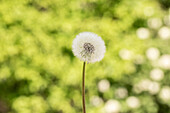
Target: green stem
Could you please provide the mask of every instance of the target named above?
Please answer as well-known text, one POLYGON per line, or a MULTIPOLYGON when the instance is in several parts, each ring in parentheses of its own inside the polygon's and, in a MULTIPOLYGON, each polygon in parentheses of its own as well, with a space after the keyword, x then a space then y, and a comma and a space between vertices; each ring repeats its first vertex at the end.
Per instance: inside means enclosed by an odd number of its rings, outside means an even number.
POLYGON ((83 109, 83 113, 86 113, 85 98, 85 70, 86 62, 84 62, 83 66, 83 70, 82 83, 82 97, 83 109))

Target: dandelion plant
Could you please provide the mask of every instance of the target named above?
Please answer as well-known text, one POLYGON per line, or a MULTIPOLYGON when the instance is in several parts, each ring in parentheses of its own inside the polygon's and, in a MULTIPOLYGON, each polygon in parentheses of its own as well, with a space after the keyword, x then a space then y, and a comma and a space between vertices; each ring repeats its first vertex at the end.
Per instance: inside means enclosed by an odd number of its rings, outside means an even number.
POLYGON ((89 32, 83 32, 79 34, 78 34, 74 40, 73 41, 72 50, 75 56, 79 58, 82 62, 83 60, 83 65, 82 82, 82 99, 83 109, 83 113, 86 113, 85 98, 85 71, 86 63, 92 63, 103 60, 104 54, 106 50, 105 44, 101 37, 96 34, 89 32))

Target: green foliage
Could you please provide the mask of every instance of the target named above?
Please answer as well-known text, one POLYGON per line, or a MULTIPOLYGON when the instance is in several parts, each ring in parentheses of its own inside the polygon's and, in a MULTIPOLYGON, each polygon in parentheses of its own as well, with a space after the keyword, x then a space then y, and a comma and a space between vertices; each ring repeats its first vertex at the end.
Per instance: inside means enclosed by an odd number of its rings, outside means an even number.
POLYGON ((161 2, 162 7, 166 9, 170 8, 170 1, 168 0, 159 0, 160 4, 161 2))
MULTIPOLYGON (((160 29, 164 27, 169 28, 170 24, 170 15, 168 11, 169 5, 169 0, 138 0, 56 0, 0 0, 0 113, 82 113, 81 92, 81 75, 83 63, 73 56, 72 49, 72 42, 76 35, 81 32, 86 31, 94 32, 102 37, 106 44, 106 53, 104 59, 100 62, 93 64, 88 64, 86 69, 86 101, 88 113, 100 113, 105 112, 107 101, 113 99, 119 102, 121 106, 120 112, 127 113, 170 113, 170 100, 161 98, 161 90, 170 88, 170 69, 158 65, 161 57, 166 54, 170 54, 170 39, 162 39, 160 33, 160 29), (150 71, 156 68, 160 68, 164 74, 164 78, 159 81, 153 80, 150 76, 150 71), (145 52, 152 47, 157 48, 161 55, 155 60, 150 60, 145 52), (130 96, 134 96, 139 99, 140 105, 136 108, 128 107, 127 100, 130 96), (101 92, 98 85, 102 79, 108 80, 110 86, 106 92, 101 92), (147 29, 150 35, 146 39, 142 40, 137 31, 142 28, 147 29), (126 89, 128 94, 123 98, 118 98, 117 90, 121 88, 126 89), (150 88, 141 90, 138 85, 145 80, 150 82, 152 86, 143 86, 150 88), (157 28, 153 28, 150 22, 152 18, 157 18, 156 24, 160 24, 157 28), (96 96, 100 101, 98 105, 94 105, 96 96), (157 84, 159 85, 158 92, 153 92, 157 84), (163 4, 166 9, 161 9, 163 4)), ((162 97, 168 97, 168 90, 165 95, 164 93, 162 97)), ((165 31, 163 35, 168 33, 165 31)), ((146 32, 142 34, 148 34, 146 32)))

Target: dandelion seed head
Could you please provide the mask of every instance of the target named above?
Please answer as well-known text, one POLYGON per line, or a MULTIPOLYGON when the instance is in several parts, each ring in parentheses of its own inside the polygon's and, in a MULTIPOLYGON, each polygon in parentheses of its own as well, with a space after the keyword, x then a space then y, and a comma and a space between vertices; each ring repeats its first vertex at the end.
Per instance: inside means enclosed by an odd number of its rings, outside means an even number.
POLYGON ((79 58, 80 60, 90 63, 94 63, 94 62, 102 60, 104 56, 104 54, 106 50, 105 44, 101 37, 96 34, 89 32, 83 32, 79 34, 78 34, 74 40, 73 41, 72 50, 75 56, 79 58))

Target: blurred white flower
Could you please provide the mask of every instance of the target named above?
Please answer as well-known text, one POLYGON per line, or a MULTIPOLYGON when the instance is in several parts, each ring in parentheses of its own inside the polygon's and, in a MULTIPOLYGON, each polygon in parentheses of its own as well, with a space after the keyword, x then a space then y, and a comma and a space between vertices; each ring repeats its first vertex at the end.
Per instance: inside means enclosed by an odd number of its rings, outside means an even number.
POLYGON ((166 101, 170 101, 170 87, 168 86, 164 86, 161 90, 159 94, 159 96, 162 100, 166 101))
POLYGON ((150 34, 150 31, 146 28, 139 28, 136 32, 136 33, 138 37, 138 38, 142 39, 146 39, 149 38, 150 34))
POLYGON ((168 27, 170 24, 170 15, 168 15, 164 17, 164 22, 168 27))
POLYGON ((132 55, 133 53, 127 49, 122 49, 121 51, 120 49, 119 55, 122 59, 126 60, 130 60, 132 57, 132 55))
POLYGON ((164 54, 166 55, 162 55, 158 61, 158 65, 162 68, 166 69, 170 69, 170 55, 168 54, 164 54))
POLYGON ((137 97, 133 96, 129 96, 131 97, 128 97, 126 101, 127 105, 131 108, 138 108, 140 105, 140 101, 137 97))
POLYGON ((147 91, 151 94, 157 94, 159 92, 160 88, 160 84, 156 82, 154 82, 148 79, 143 79, 145 80, 142 80, 137 84, 134 85, 133 90, 137 93, 141 93, 143 91, 147 91))
POLYGON ((116 113, 120 112, 121 106, 119 102, 120 101, 115 100, 111 99, 113 100, 108 100, 105 105, 105 109, 106 113, 116 113))
POLYGON ((145 16, 149 16, 148 17, 153 15, 154 14, 154 10, 153 7, 146 7, 144 10, 144 12, 145 16))
POLYGON ((158 33, 161 39, 169 39, 170 37, 170 29, 167 27, 164 27, 160 28, 160 29, 158 33))
POLYGON ((127 97, 128 93, 127 89, 125 88, 119 88, 115 91, 115 96, 118 98, 122 98, 120 99, 127 97))
POLYGON ((152 18, 148 20, 148 26, 153 29, 157 29, 161 27, 162 25, 162 20, 159 18, 152 18))
POLYGON ((90 100, 90 101, 92 105, 98 107, 96 106, 100 106, 103 102, 103 101, 100 97, 96 96, 92 96, 90 100))
POLYGON ((91 63, 102 60, 103 59, 106 48, 105 49, 105 44, 101 37, 96 34, 89 32, 81 32, 83 33, 78 34, 74 40, 73 42, 72 49, 73 52, 75 56, 77 56, 80 60, 85 61, 89 63, 91 63))
POLYGON ((159 81, 163 79, 164 77, 164 73, 161 69, 157 68, 154 68, 156 69, 151 70, 150 74, 150 78, 156 81, 159 81))
POLYGON ((141 80, 141 82, 139 84, 139 88, 143 91, 148 91, 148 86, 150 86, 152 81, 148 79, 143 79, 145 80, 141 80))
POLYGON ((148 85, 148 90, 150 94, 154 94, 153 95, 158 93, 160 89, 160 84, 156 82, 151 82, 149 86, 148 85))
POLYGON ((146 52, 146 55, 149 60, 155 60, 159 58, 160 54, 159 50, 157 48, 151 47, 153 48, 149 48, 146 52))
POLYGON ((109 90, 110 86, 110 82, 108 80, 104 79, 104 80, 99 81, 98 86, 99 91, 104 93, 105 92, 109 90))

